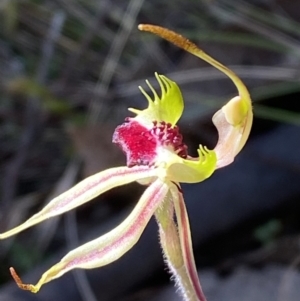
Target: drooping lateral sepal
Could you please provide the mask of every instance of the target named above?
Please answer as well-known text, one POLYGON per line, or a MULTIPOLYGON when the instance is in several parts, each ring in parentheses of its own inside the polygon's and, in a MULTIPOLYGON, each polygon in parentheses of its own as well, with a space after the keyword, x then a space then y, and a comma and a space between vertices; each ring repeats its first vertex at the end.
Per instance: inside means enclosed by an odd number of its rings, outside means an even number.
POLYGON ((193 292, 195 292, 194 298, 189 300, 206 301, 206 298, 203 292, 199 279, 194 258, 190 227, 189 220, 183 196, 176 185, 173 185, 170 190, 173 200, 175 210, 175 214, 178 225, 178 231, 180 242, 183 259, 185 268, 192 287, 193 292))
POLYGON ((146 178, 155 176, 158 172, 156 170, 145 166, 137 166, 132 168, 124 167, 118 167, 109 169, 96 174, 87 178, 70 189, 52 200, 45 207, 22 224, 4 233, 0 234, 0 239, 4 239, 20 232, 51 217, 59 215, 85 203, 105 192, 115 187, 123 185, 146 178))
POLYGON ((197 293, 193 284, 187 272, 187 266, 186 266, 183 258, 182 247, 180 241, 178 227, 176 222, 175 222, 173 197, 170 191, 166 197, 163 203, 156 211, 155 215, 159 228, 160 243, 161 245, 165 260, 169 268, 176 286, 180 292, 184 300, 191 301, 198 301, 197 297, 197 293))
POLYGON ((28 284, 23 284, 20 279, 18 284, 20 288, 36 293, 46 283, 61 276, 67 272, 75 268, 91 269, 106 265, 118 259, 136 244, 152 216, 165 197, 169 189, 168 184, 157 178, 144 192, 136 206, 128 217, 118 226, 106 234, 79 247, 71 251, 56 264, 43 274, 41 278, 36 285, 28 284))

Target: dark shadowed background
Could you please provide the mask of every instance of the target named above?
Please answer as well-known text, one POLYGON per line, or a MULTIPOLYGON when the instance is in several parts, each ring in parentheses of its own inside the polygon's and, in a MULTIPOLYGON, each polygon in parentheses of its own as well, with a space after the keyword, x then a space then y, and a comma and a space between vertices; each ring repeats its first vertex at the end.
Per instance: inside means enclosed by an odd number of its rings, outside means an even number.
MULTIPOLYGON (((196 0, 151 1, 143 0, 1 0, 0 5, 0 191, 0 228, 1 232, 23 221, 54 197, 87 176, 109 167, 125 164, 125 157, 111 141, 114 128, 128 116, 127 107, 145 108, 147 102, 138 89, 147 78, 155 85, 154 72, 165 74, 179 84, 185 100, 185 112, 179 124, 192 155, 200 142, 213 148, 218 137, 211 122, 212 114, 236 93, 234 85, 221 73, 195 57, 152 35, 137 30, 138 23, 151 23, 167 27, 187 36, 212 56, 234 70, 249 88, 254 104, 254 123, 249 142, 233 164, 217 172, 208 180, 200 184, 183 186, 191 223, 195 256, 203 286, 209 301, 260 300, 297 301, 300 294, 300 275, 298 270, 300 256, 300 2, 292 0, 196 0)), ((158 241, 156 224, 152 220, 138 244, 117 262, 100 269, 72 272, 44 286, 37 295, 19 290, 10 278, 9 267, 14 266, 25 282, 35 283, 43 272, 72 248, 104 233, 120 223, 136 203, 144 188, 135 183, 109 192, 73 212, 46 222, 0 243, 0 301, 78 301, 100 301, 178 300, 163 261, 158 241)))

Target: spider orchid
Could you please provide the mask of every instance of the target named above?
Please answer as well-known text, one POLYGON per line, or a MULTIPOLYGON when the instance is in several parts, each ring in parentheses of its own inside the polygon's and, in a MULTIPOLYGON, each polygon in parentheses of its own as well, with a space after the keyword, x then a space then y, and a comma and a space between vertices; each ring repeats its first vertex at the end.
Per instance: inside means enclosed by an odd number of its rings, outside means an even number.
POLYGON ((231 163, 244 145, 248 137, 252 123, 252 109, 250 97, 247 89, 239 78, 230 70, 212 58, 187 39, 167 29, 152 25, 140 25, 138 29, 156 34, 204 60, 230 77, 240 94, 232 99, 213 116, 213 122, 218 131, 219 137, 215 150, 210 150, 200 145, 198 150, 199 158, 194 158, 189 156, 182 137, 176 124, 182 114, 184 106, 180 90, 176 83, 162 75, 155 74, 161 90, 160 97, 148 81, 146 82, 152 92, 152 97, 140 87, 142 93, 148 101, 148 106, 145 110, 128 109, 137 116, 127 118, 123 124, 117 127, 113 135, 113 142, 119 145, 126 155, 127 159, 127 166, 112 168, 98 173, 84 180, 69 190, 54 199, 39 212, 20 225, 0 235, 0 239, 5 239, 49 218, 61 214, 87 202, 109 189, 136 181, 147 186, 136 206, 127 218, 118 226, 106 234, 71 251, 56 264, 44 273, 36 285, 24 284, 13 269, 9 269, 19 288, 35 293, 40 290, 41 286, 75 268, 89 269, 104 266, 118 259, 136 244, 150 219, 154 215, 158 223, 160 240, 166 261, 185 300, 206 300, 199 282, 193 255, 191 237, 188 217, 181 189, 179 183, 198 183, 210 177, 215 170, 231 163))

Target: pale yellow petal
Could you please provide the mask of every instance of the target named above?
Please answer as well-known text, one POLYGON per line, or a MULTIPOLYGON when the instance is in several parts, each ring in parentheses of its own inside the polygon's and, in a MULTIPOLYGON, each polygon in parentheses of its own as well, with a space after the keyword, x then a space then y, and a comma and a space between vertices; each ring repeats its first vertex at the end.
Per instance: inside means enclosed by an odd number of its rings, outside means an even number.
POLYGON ((20 232, 34 225, 54 216, 61 214, 68 211, 89 201, 99 195, 112 188, 126 184, 135 181, 155 176, 157 172, 154 168, 150 168, 146 166, 137 166, 132 168, 126 167, 118 167, 109 169, 96 174, 87 178, 69 190, 50 201, 42 210, 34 215, 22 224, 4 233, 0 234, 0 239, 4 239, 20 232))

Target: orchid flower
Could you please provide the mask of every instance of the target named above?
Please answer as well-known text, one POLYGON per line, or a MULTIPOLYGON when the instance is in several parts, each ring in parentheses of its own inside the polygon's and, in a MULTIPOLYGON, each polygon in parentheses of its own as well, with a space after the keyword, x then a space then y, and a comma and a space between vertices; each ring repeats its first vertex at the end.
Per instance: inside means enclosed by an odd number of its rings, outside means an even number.
POLYGON ((193 254, 189 222, 180 183, 198 183, 210 177, 215 170, 231 163, 244 145, 248 137, 252 123, 252 108, 249 93, 241 80, 230 70, 212 58, 187 39, 167 29, 152 25, 140 25, 139 29, 156 34, 204 60, 224 73, 231 79, 237 88, 239 95, 233 98, 213 115, 213 122, 217 129, 219 137, 216 147, 212 150, 200 145, 197 159, 189 156, 181 134, 176 124, 183 112, 184 106, 182 95, 177 84, 165 76, 154 73, 161 90, 160 96, 148 81, 145 81, 152 92, 151 96, 139 87, 148 102, 148 106, 145 110, 129 109, 136 116, 126 118, 124 123, 116 128, 113 137, 113 142, 120 146, 127 158, 127 166, 112 168, 98 173, 87 178, 69 190, 55 198, 39 212, 20 225, 0 235, 0 239, 5 239, 47 219, 61 214, 87 202, 110 189, 136 181, 147 187, 133 210, 121 224, 106 234, 71 251, 56 264, 44 273, 36 285, 23 283, 13 268, 9 269, 19 288, 36 293, 46 283, 76 268, 89 269, 104 266, 118 259, 136 244, 152 216, 156 218, 159 228, 160 241, 165 259, 185 300, 206 300, 199 282, 193 254))

